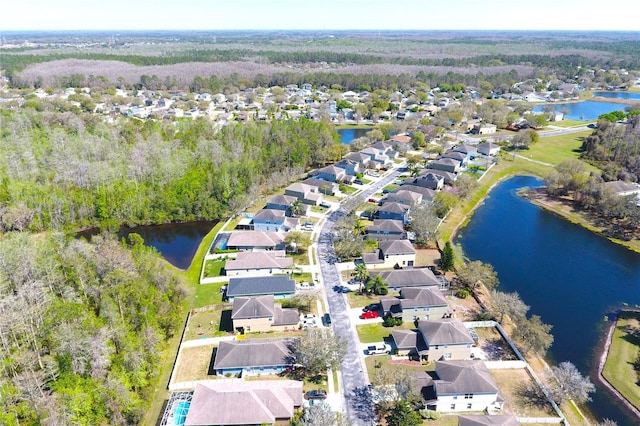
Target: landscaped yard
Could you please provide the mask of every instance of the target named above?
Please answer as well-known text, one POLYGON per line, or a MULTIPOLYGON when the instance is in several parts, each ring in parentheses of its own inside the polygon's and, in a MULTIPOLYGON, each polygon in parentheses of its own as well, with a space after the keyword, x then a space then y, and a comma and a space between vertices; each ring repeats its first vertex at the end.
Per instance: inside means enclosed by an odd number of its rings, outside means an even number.
POLYGON ((195 291, 195 295, 194 308, 197 308, 217 304, 222 304, 222 298, 223 294, 221 291, 221 286, 228 284, 225 282, 218 283, 206 284, 201 284, 196 287, 195 291))
POLYGON ((356 326, 359 338, 362 343, 370 343, 379 342, 387 339, 391 339, 392 330, 397 329, 395 330, 402 329, 406 330, 415 329, 414 324, 410 322, 406 322, 399 326, 393 327, 384 327, 383 323, 378 322, 377 323, 365 324, 360 324, 356 326))
POLYGON ((551 405, 535 382, 525 369, 503 369, 499 370, 489 370, 502 394, 506 400, 503 410, 504 413, 515 414, 519 417, 553 417, 557 416, 551 405))
POLYGON ((518 360, 517 356, 506 341, 495 327, 476 327, 474 329, 479 338, 479 346, 487 356, 489 360, 518 360))
POLYGON ((219 305, 215 305, 209 310, 198 312, 192 312, 183 340, 191 340, 205 338, 224 336, 232 332, 232 327, 230 323, 230 312, 231 306, 219 305))
MULTIPOLYGON (((350 291, 347 295, 348 302, 351 308, 361 308, 373 303, 378 303, 380 300, 380 296, 369 293, 360 294, 358 291, 350 291)), ((388 295, 396 295, 391 293, 388 295)), ((345 279, 348 281, 350 278, 345 279)))
POLYGON ((225 265, 226 261, 224 260, 207 260, 205 263, 203 278, 216 277, 221 276, 222 269, 225 265))
POLYGON ((179 382, 212 379, 216 377, 208 374, 210 365, 212 365, 212 355, 215 344, 196 347, 182 348, 179 362, 175 367, 174 383, 179 382))
POLYGON ((638 356, 640 348, 640 314, 628 313, 621 313, 616 324, 615 329, 603 373, 604 377, 635 406, 640 409, 640 387, 637 380, 638 374, 633 367, 633 363, 638 356))

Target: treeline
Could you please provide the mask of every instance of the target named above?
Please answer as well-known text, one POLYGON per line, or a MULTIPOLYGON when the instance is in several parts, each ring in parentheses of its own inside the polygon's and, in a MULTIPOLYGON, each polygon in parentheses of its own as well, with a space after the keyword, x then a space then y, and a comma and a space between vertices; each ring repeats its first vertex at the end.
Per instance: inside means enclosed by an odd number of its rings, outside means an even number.
POLYGON ((67 239, 60 234, 33 234, 16 232, 5 235, 0 241, 0 404, 0 425, 74 424, 79 425, 138 425, 148 409, 159 368, 160 355, 179 322, 179 308, 183 295, 175 276, 168 272, 159 255, 145 246, 139 236, 133 234, 127 246, 109 237, 94 237, 92 244, 83 240, 67 239))
POLYGON ((261 191, 279 187, 300 176, 306 169, 334 161, 342 155, 335 130, 325 123, 306 120, 229 125, 218 131, 205 119, 180 121, 175 123, 131 120, 125 119, 115 124, 108 124, 91 115, 25 109, 20 111, 3 111, 1 135, 3 150, 0 156, 0 231, 20 230, 73 229, 96 226, 114 230, 122 224, 130 225, 218 219, 230 210, 239 210, 257 197, 261 191))

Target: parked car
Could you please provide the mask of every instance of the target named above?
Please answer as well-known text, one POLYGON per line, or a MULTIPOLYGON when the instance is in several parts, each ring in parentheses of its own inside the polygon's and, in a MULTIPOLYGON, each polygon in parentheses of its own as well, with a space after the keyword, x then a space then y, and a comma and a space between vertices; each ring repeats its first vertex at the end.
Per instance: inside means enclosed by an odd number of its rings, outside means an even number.
POLYGON ((389 169, 386 167, 380 167, 380 170, 382 171, 386 171, 389 169))
POLYGON ((305 399, 310 400, 324 400, 327 398, 327 394, 325 390, 315 389, 317 390, 312 390, 304 394, 305 399))
POLYGON ((330 208, 331 206, 331 204, 327 202, 322 202, 321 204, 320 202, 320 207, 326 208, 330 208))
POLYGON ((367 355, 374 355, 389 354, 391 351, 391 346, 388 344, 378 344, 376 345, 372 345, 367 347, 366 351, 365 351, 367 355))
POLYGON ((373 303, 366 306, 362 309, 364 313, 365 312, 374 311, 378 311, 379 307, 380 307, 378 303, 373 303))
POLYGON ((363 180, 358 179, 354 180, 354 183, 360 185, 364 185, 364 182, 362 181, 363 180))
POLYGON ((368 311, 361 314, 360 318, 363 319, 374 319, 379 317, 379 313, 376 311, 368 311))
POLYGON ((374 203, 378 203, 379 201, 378 199, 374 198, 370 198, 369 197, 368 202, 374 203))
POLYGON ((330 326, 332 322, 331 317, 329 313, 325 313, 322 320, 324 325, 328 327, 329 326, 330 326))

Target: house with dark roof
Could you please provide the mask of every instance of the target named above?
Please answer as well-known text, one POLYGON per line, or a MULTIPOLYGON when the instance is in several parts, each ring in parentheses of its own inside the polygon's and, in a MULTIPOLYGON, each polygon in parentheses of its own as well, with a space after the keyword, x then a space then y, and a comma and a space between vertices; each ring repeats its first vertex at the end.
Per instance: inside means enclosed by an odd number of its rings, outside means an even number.
POLYGON ((365 169, 372 163, 371 156, 369 155, 364 154, 360 152, 352 152, 348 154, 343 158, 359 163, 361 168, 365 169))
POLYGON ((389 291, 399 291, 407 287, 426 287, 433 286, 439 288, 441 291, 449 289, 450 283, 443 274, 436 276, 429 268, 409 268, 407 269, 398 269, 379 271, 371 271, 369 275, 380 275, 387 284, 389 291))
POLYGON ((294 339, 250 339, 246 340, 221 341, 214 354, 213 368, 218 376, 239 376, 243 377, 270 374, 278 374, 284 372, 287 367, 291 367, 294 361, 291 350, 294 343, 294 339))
POLYGON ((409 223, 410 206, 405 204, 389 201, 383 204, 376 212, 378 218, 383 219, 398 220, 402 221, 405 225, 409 223))
POLYGON ((448 158, 441 158, 430 162, 427 166, 427 168, 430 169, 440 170, 452 173, 457 173, 461 171, 461 165, 460 161, 448 158))
POLYGON ((426 287, 408 287, 401 289, 399 297, 385 296, 380 299, 381 305, 385 315, 390 315, 395 318, 401 318, 405 322, 412 322, 422 319, 434 319, 451 318, 453 312, 449 306, 448 303, 441 290, 434 286, 426 287))
POLYGON ((373 224, 364 228, 368 239, 374 239, 380 241, 400 239, 406 239, 406 233, 404 230, 403 222, 401 220, 385 219, 374 219, 373 224))
POLYGON ((515 415, 511 414, 512 415, 464 415, 458 417, 458 426, 518 426, 520 424, 515 415))
POLYGON ((354 176, 359 173, 363 173, 366 168, 362 167, 360 163, 356 161, 344 158, 333 165, 339 168, 344 169, 347 175, 354 176))
MULTIPOLYGON (((185 426, 191 426, 212 425, 219 426, 288 424, 298 408, 302 406, 303 400, 303 385, 302 381, 284 380, 256 380, 248 381, 235 379, 201 381, 197 383, 192 395, 184 423, 185 426)), ((168 410, 176 407, 167 407, 168 410)))
POLYGON ((411 206, 422 202, 422 194, 415 192, 402 189, 405 186, 401 186, 395 190, 391 193, 386 194, 380 201, 383 204, 390 202, 393 202, 411 206))
POLYGON ((238 297, 234 298, 231 316, 234 330, 242 334, 246 332, 258 332, 281 331, 294 330, 298 328, 299 320, 299 314, 297 309, 282 308, 280 304, 275 304, 273 295, 258 296, 238 297))
POLYGON ((428 172, 424 174, 414 178, 407 178, 404 183, 404 185, 411 185, 429 189, 438 191, 444 187, 444 177, 440 175, 428 172))
POLYGON ((280 195, 275 195, 271 197, 267 200, 265 208, 275 210, 282 210, 289 213, 291 209, 291 205, 298 199, 295 197, 290 195, 278 194, 280 195))
POLYGON ((362 257, 363 261, 369 269, 381 269, 411 267, 415 265, 416 251, 412 244, 409 240, 389 240, 380 242, 378 249, 371 253, 363 253, 362 257))
MULTIPOLYGON (((430 168, 423 170, 419 173, 419 176, 430 173, 443 178, 445 184, 453 185, 453 183, 457 180, 458 176, 456 173, 430 168)), ((405 181, 407 184, 411 182, 405 181)))
POLYGON ((470 160, 468 156, 466 154, 459 152, 451 150, 449 150, 444 153, 437 158, 440 159, 452 159, 460 162, 461 167, 466 167, 468 163, 470 160))
POLYGON ((440 319, 418 320, 416 330, 393 330, 392 335, 397 347, 399 355, 406 355, 412 358, 418 358, 423 361, 452 360, 465 360, 471 358, 471 349, 475 342, 468 330, 459 319, 449 318, 447 319, 440 319))
POLYGON ((436 361, 435 379, 425 373, 418 380, 427 409, 443 412, 490 411, 502 408, 505 401, 499 390, 497 384, 482 360, 460 360, 456 361, 436 361))
POLYGON ((452 148, 453 151, 458 152, 465 154, 466 155, 468 160, 470 160, 476 156, 478 152, 477 147, 467 144, 459 144, 461 145, 457 145, 452 148))
POLYGON ((229 233, 225 248, 231 250, 252 251, 275 250, 284 250, 286 245, 282 234, 275 232, 269 232, 257 231, 236 231, 229 233))
POLYGON ((293 265, 293 259, 290 257, 286 257, 284 250, 274 250, 270 251, 246 251, 237 253, 235 259, 227 260, 224 267, 225 276, 266 276, 274 274, 286 274, 293 265))
POLYGON ((342 182, 346 180, 348 176, 346 170, 335 165, 329 165, 313 172, 313 176, 318 179, 324 180, 330 182, 342 182))
POLYGON ((267 295, 273 295, 275 299, 283 299, 291 297, 295 294, 295 281, 287 276, 281 275, 257 277, 233 277, 229 279, 229 284, 227 285, 226 296, 229 302, 233 302, 235 297, 267 295))
POLYGON ((420 202, 432 201, 436 193, 436 190, 423 187, 415 185, 408 184, 404 184, 397 189, 392 192, 392 194, 401 191, 407 191, 415 193, 421 196, 420 202))

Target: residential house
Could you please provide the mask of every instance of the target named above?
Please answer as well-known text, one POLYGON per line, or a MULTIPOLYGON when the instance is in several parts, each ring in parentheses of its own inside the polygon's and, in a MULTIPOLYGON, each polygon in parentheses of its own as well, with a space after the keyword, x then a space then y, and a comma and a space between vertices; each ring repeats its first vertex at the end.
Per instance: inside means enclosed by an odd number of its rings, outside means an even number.
POLYGON ((377 149, 371 146, 358 151, 362 154, 367 155, 370 157, 372 163, 377 167, 387 166, 392 164, 392 163, 388 155, 377 149))
POLYGON ((258 211, 253 217, 252 224, 255 231, 287 232, 292 229, 296 229, 298 225, 298 219, 286 216, 285 210, 267 209, 266 208, 258 211))
POLYGON ((411 144, 412 139, 409 135, 405 134, 398 134, 400 135, 395 135, 391 137, 390 141, 393 143, 397 143, 406 145, 411 144))
POLYGON ((466 167, 468 163, 469 159, 469 158, 466 154, 452 150, 449 150, 444 153, 438 157, 439 161, 441 159, 452 159, 457 161, 460 163, 461 167, 466 167))
MULTIPOLYGON (((303 400, 303 382, 290 380, 254 380, 248 381, 237 379, 228 379, 224 380, 216 380, 198 381, 190 399, 184 425, 189 426, 214 425, 218 426, 245 425, 265 425, 288 424, 298 408, 302 406, 303 400)), ((167 410, 176 410, 173 406, 167 410)))
POLYGON ((373 225, 366 227, 367 238, 380 241, 389 240, 406 239, 406 231, 405 233, 402 220, 384 219, 374 219, 373 225))
POLYGON ((318 179, 324 180, 330 182, 342 182, 346 180, 348 175, 345 169, 338 167, 335 165, 329 165, 318 170, 314 172, 313 176, 318 179))
POLYGON ((480 125, 479 125, 476 130, 477 134, 481 135, 494 134, 497 132, 497 126, 494 124, 488 123, 484 123, 480 125))
POLYGON ((408 287, 401 289, 399 297, 382 297, 380 301, 385 315, 390 315, 395 318, 401 318, 405 322, 412 322, 421 319, 435 319, 450 318, 453 313, 448 303, 441 290, 435 286, 429 286, 427 287, 408 287))
POLYGON ((391 195, 401 191, 406 191, 421 195, 420 202, 432 201, 434 196, 435 196, 436 192, 435 190, 414 185, 405 184, 398 188, 391 193, 391 195))
POLYGON ((477 149, 475 146, 466 144, 459 144, 461 145, 454 146, 452 149, 453 151, 462 153, 466 155, 467 157, 467 161, 468 161, 474 158, 477 154, 477 149))
POLYGON ((395 190, 391 193, 386 194, 381 200, 381 203, 384 204, 390 202, 398 203, 411 206, 422 202, 422 194, 412 191, 405 190, 400 187, 395 190))
POLYGON ((232 260, 227 260, 224 267, 225 276, 266 276, 274 274, 284 274, 288 272, 293 265, 293 258, 285 256, 285 250, 273 250, 271 251, 245 251, 237 253, 236 258, 232 260))
POLYGON ((281 195, 275 195, 267 200, 265 208, 275 210, 282 210, 290 214, 291 206, 297 199, 295 196, 287 195, 279 194, 281 195))
POLYGON ((322 201, 322 195, 318 187, 298 182, 290 185, 285 189, 285 195, 294 196, 299 199, 302 203, 310 205, 319 205, 322 201))
POLYGON ((461 165, 460 161, 448 158, 442 158, 433 161, 428 164, 427 168, 430 169, 440 170, 452 173, 457 173, 461 171, 461 165))
MULTIPOLYGON (((432 168, 427 169, 423 170, 419 173, 419 177, 430 173, 443 178, 445 184, 452 185, 456 181, 458 176, 456 173, 447 171, 439 170, 432 168)), ((409 183, 408 179, 404 182, 409 183)))
POLYGON ((359 163, 361 168, 365 169, 372 163, 371 156, 364 154, 360 152, 352 152, 347 155, 343 158, 359 163))
POLYGON ((233 306, 231 316, 234 330, 242 334, 246 332, 258 332, 281 331, 294 330, 298 328, 299 320, 299 314, 297 309, 290 309, 284 308, 279 304, 274 304, 274 295, 264 295, 260 296, 236 297, 233 302, 233 306))
POLYGON ((278 374, 284 372, 287 367, 291 367, 294 362, 290 347, 296 342, 292 339, 277 339, 257 339, 226 341, 221 341, 214 355, 213 368, 217 376, 239 376, 243 377, 270 374, 278 374))
POLYGON ((225 295, 229 302, 233 302, 236 297, 268 295, 273 295, 275 299, 283 299, 291 297, 295 294, 295 281, 284 275, 277 275, 273 276, 241 277, 233 277, 229 279, 225 295))
POLYGON ((429 268, 410 268, 408 269, 397 269, 381 271, 371 271, 371 276, 376 275, 380 275, 387 284, 389 291, 400 291, 405 288, 410 287, 427 287, 432 286, 438 288, 442 291, 449 290, 450 283, 443 274, 436 276, 429 268))
POLYGON ((458 426, 518 426, 520 424, 515 415, 511 414, 512 415, 466 415, 458 417, 458 426))
POLYGON ((379 141, 371 145, 370 147, 377 150, 382 154, 387 156, 388 158, 393 159, 398 157, 398 152, 395 150, 396 142, 383 141, 379 141))
POLYGON ((457 361, 436 361, 435 379, 425 373, 418 381, 424 398, 426 408, 441 412, 489 411, 503 408, 504 399, 484 362, 480 360, 459 360, 457 361))
POLYGON ((234 231, 229 234, 225 248, 230 250, 251 251, 276 250, 284 250, 286 245, 282 234, 275 232, 251 231, 234 231))
POLYGON ((339 193, 339 185, 336 183, 310 177, 302 181, 301 183, 309 186, 316 187, 318 192, 325 195, 334 195, 339 193))
POLYGON ((428 171, 427 173, 414 177, 405 179, 404 185, 412 185, 420 187, 426 188, 437 191, 441 190, 444 186, 445 180, 443 176, 428 171))
POLYGON ((389 201, 383 204, 376 212, 377 216, 381 219, 399 220, 403 222, 406 226, 409 222, 410 207, 405 204, 389 201))
POLYGON ((622 197, 627 196, 635 195, 640 203, 640 185, 635 183, 628 183, 623 181, 617 180, 619 181, 612 181, 604 183, 605 189, 612 192, 617 195, 622 197))
POLYGON ((417 320, 417 330, 394 330, 392 334, 398 350, 398 355, 404 355, 424 361, 453 360, 465 360, 471 358, 471 349, 475 342, 467 329, 460 319, 451 318, 449 319, 439 319, 417 320))
POLYGON ((381 269, 409 267, 414 266, 416 257, 416 251, 409 240, 389 240, 379 242, 379 248, 372 253, 363 253, 362 258, 364 263, 371 269, 381 269))
POLYGON ((500 151, 501 147, 498 145, 494 144, 490 142, 486 142, 478 145, 478 153, 485 155, 492 156, 498 155, 500 151))

